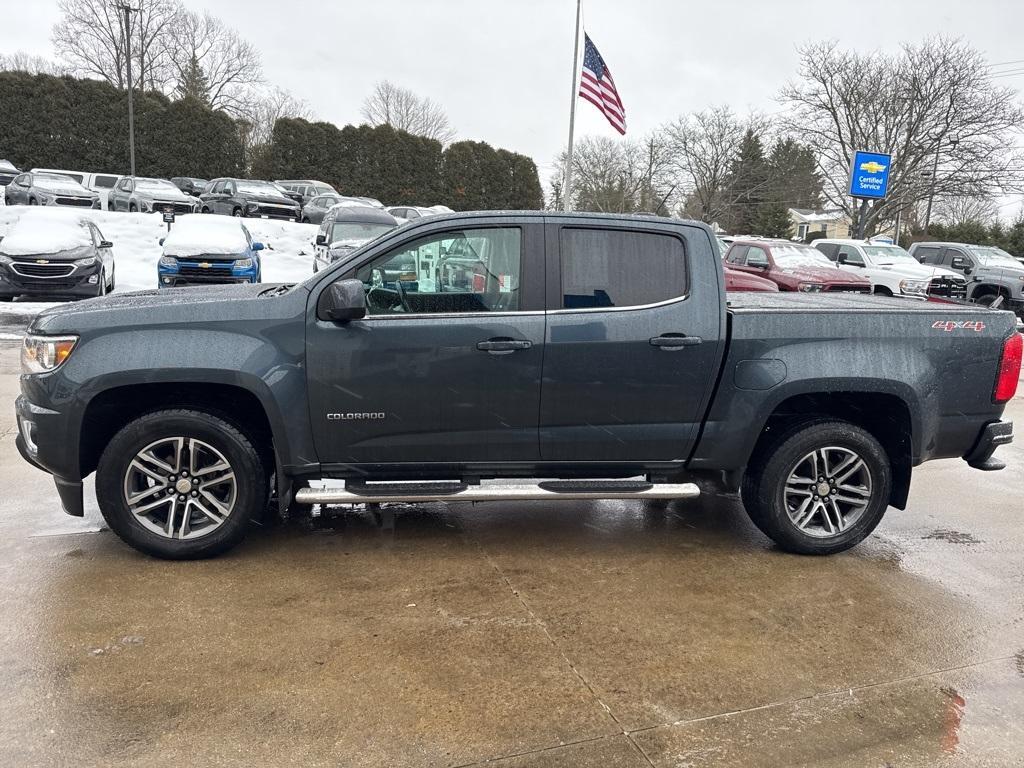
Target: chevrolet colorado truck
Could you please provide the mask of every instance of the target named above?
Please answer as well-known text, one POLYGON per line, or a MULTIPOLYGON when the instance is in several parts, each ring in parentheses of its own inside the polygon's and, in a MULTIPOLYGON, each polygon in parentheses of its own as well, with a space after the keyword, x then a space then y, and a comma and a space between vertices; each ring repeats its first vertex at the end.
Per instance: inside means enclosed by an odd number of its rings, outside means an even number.
POLYGON ((299 285, 206 287, 116 295, 43 311, 32 323, 23 349, 17 444, 25 460, 53 475, 65 512, 83 515, 83 479, 94 473, 99 508, 112 530, 134 547, 162 558, 214 556, 241 541, 251 521, 299 505, 441 500, 684 499, 714 485, 741 493, 746 510, 760 529, 786 551, 823 555, 849 549, 872 532, 889 506, 905 507, 914 467, 930 459, 960 458, 981 471, 1003 468, 992 452, 1012 439, 1012 425, 1000 418, 1017 386, 1022 349, 1012 313, 973 306, 904 301, 868 295, 793 293, 727 294, 713 233, 702 224, 643 216, 493 212, 428 217, 382 235, 299 285), (437 270, 437 260, 456 252, 466 270, 437 270))

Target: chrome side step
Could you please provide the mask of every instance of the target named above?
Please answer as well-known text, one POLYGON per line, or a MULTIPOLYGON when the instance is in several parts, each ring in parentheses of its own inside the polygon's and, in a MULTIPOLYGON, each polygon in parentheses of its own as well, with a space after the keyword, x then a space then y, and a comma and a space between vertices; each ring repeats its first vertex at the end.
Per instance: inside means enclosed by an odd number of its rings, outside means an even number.
POLYGON ((343 488, 303 488, 296 493, 295 500, 298 504, 320 504, 324 505, 404 502, 456 501, 584 500, 615 499, 674 499, 693 498, 700 495, 700 489, 694 483, 654 484, 643 481, 546 480, 538 482, 508 483, 490 483, 471 486, 456 482, 392 482, 351 484, 343 488))

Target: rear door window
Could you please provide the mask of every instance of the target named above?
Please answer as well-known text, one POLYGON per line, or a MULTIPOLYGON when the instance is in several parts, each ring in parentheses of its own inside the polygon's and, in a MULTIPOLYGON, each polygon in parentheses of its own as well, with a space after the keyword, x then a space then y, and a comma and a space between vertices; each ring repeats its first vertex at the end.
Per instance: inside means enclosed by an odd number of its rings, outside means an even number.
POLYGON ((562 228, 560 237, 562 309, 594 309, 651 305, 685 296, 688 285, 686 254, 682 241, 672 235, 655 233, 583 228, 562 228))
POLYGON ((734 245, 728 250, 726 261, 731 264, 738 265, 742 265, 747 251, 747 246, 743 245, 734 245))
POLYGON ((816 243, 815 247, 827 256, 832 261, 836 261, 839 250, 839 245, 832 243, 816 243))
POLYGON ((929 264, 936 264, 940 263, 940 255, 941 249, 938 247, 921 247, 915 250, 914 255, 921 262, 929 264))
POLYGON ((747 251, 746 258, 746 265, 752 267, 768 267, 768 258, 766 253, 763 249, 754 246, 750 246, 747 251))
POLYGON ((118 178, 117 176, 103 175, 97 175, 94 179, 94 186, 100 188, 108 189, 114 187, 117 182, 118 178))

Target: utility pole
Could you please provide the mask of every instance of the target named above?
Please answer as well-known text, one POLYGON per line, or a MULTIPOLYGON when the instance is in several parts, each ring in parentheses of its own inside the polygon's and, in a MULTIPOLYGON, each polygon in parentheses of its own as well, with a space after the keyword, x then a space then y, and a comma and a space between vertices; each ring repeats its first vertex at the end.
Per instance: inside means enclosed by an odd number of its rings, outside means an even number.
POLYGON ((568 145, 567 151, 563 190, 563 211, 570 212, 572 205, 571 201, 572 191, 574 136, 574 126, 576 106, 579 87, 578 83, 579 77, 579 41, 581 21, 581 0, 577 0, 577 6, 574 45, 572 84, 568 145))
POLYGON ((134 178, 136 174, 134 120, 132 63, 131 46, 131 13, 138 13, 141 9, 132 7, 126 3, 117 7, 124 13, 124 23, 126 58, 128 109, 130 162, 130 175, 134 178))

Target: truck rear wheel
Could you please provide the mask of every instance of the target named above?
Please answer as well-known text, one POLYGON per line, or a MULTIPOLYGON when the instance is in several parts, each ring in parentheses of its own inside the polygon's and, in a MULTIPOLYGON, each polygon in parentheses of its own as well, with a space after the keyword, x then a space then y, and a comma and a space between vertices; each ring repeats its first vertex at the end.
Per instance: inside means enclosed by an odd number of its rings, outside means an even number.
POLYGON ((755 525, 784 550, 800 554, 825 555, 847 550, 866 538, 876 527, 887 509, 892 483, 890 462, 885 450, 870 433, 850 423, 839 421, 813 421, 797 425, 755 453, 743 482, 742 497, 745 508, 755 525))
POLYGON ((165 410, 144 415, 122 428, 107 445, 97 469, 96 491, 101 511, 110 528, 128 544, 152 556, 170 559, 196 559, 217 555, 238 544, 245 536, 251 519, 258 517, 267 498, 267 477, 259 455, 249 439, 233 425, 211 414, 194 410, 165 410))

